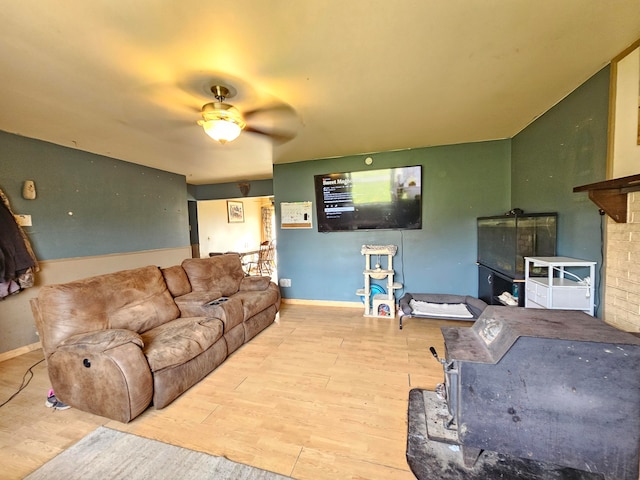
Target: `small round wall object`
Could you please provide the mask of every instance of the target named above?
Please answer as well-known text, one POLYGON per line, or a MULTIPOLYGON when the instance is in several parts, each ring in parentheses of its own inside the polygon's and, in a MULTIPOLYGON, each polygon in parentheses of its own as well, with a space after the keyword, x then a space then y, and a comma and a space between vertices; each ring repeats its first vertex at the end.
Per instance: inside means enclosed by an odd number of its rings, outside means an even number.
POLYGON ((33 180, 25 180, 23 186, 22 195, 24 199, 30 200, 34 200, 36 197, 36 193, 35 184, 33 180))
POLYGON ((85 358, 84 360, 83 358, 83 366, 87 368, 89 368, 91 367, 91 363, 89 359, 85 358))

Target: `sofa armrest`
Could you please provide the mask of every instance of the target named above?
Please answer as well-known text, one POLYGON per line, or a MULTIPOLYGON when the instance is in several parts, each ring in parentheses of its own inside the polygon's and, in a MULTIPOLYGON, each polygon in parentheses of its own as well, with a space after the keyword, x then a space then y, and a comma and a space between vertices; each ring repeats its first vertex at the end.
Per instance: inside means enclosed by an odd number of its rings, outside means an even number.
POLYGON ((271 282, 271 277, 267 276, 247 276, 242 279, 240 284, 239 291, 261 291, 266 290, 271 282))
POLYGON ((206 315, 206 304, 211 301, 222 297, 222 294, 218 291, 214 291, 210 292, 193 292, 174 298, 174 300, 180 311, 180 316, 184 318, 202 316, 206 315))
POLYGON ((73 407, 122 422, 128 422, 144 411, 151 403, 153 392, 153 383, 150 368, 142 349, 143 341, 137 333, 120 329, 111 329, 75 335, 65 340, 47 359, 47 363, 50 380, 58 398, 73 407))
POLYGON ((59 345, 58 349, 78 348, 88 352, 102 352, 129 343, 133 343, 141 348, 144 346, 142 338, 135 332, 123 329, 110 329, 74 335, 66 339, 59 345))

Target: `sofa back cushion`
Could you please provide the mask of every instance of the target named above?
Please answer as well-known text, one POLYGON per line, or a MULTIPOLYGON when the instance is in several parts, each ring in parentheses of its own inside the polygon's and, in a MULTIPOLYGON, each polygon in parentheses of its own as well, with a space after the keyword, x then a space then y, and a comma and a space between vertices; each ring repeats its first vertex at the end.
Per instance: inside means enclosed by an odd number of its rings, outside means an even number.
POLYGON ((229 296, 235 294, 239 289, 240 283, 245 276, 240 259, 237 254, 226 254, 205 258, 199 258, 187 259, 182 262, 182 266, 187 274, 193 292, 219 291, 224 296, 229 296))
POLYGON ((179 264, 171 267, 162 268, 161 270, 169 291, 174 298, 191 293, 191 286, 184 270, 179 264))
POLYGON ((126 329, 141 333, 178 317, 179 310, 168 290, 160 269, 154 266, 140 268, 92 277, 63 284, 46 285, 41 288, 37 298, 38 326, 45 351, 52 352, 62 341, 71 336, 92 331, 108 329, 126 329))

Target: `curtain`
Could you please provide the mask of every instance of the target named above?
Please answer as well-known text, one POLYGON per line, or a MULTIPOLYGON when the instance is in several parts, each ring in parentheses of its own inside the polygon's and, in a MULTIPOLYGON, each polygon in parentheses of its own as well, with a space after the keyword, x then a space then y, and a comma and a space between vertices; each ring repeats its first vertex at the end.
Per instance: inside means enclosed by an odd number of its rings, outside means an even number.
POLYGON ((273 227, 274 213, 274 209, 273 204, 269 206, 264 206, 261 208, 262 224, 262 242, 266 241, 273 242, 273 227))

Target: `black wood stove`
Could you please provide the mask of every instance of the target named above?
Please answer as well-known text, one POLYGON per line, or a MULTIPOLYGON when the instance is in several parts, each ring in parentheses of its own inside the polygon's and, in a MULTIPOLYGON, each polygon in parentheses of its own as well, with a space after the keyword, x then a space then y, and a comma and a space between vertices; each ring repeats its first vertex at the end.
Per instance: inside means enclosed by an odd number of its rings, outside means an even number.
POLYGON ((622 331, 582 312, 489 306, 472 327, 442 327, 446 351, 442 361, 446 380, 440 390, 440 399, 446 403, 443 428, 453 435, 462 452, 465 466, 472 467, 482 450, 599 473, 609 480, 637 480, 640 443, 640 338, 622 331))

